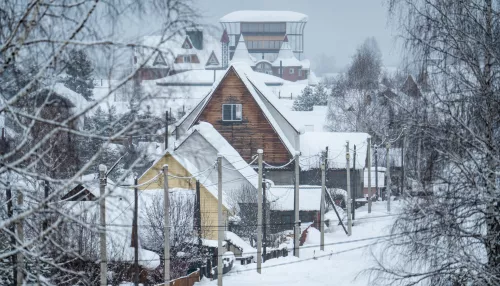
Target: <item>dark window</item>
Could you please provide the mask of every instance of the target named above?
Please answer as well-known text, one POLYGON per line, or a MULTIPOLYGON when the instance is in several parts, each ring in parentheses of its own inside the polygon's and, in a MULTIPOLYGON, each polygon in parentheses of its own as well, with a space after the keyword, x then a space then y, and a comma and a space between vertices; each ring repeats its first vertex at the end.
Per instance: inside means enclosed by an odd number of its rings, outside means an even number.
POLYGON ((241 121, 242 119, 242 104, 223 104, 222 107, 222 120, 225 121, 241 121))

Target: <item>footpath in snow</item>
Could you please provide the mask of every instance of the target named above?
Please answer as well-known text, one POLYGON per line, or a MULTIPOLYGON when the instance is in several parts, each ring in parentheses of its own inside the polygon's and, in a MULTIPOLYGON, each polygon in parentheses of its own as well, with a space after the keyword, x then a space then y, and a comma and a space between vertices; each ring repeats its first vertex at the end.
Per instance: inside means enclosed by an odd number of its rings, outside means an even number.
MULTIPOLYGON (((359 273, 375 265, 373 253, 377 254, 383 244, 382 240, 387 238, 369 240, 369 238, 387 236, 398 211, 399 201, 391 201, 392 213, 387 213, 386 208, 387 202, 373 202, 372 212, 368 214, 366 206, 357 209, 355 225, 352 230, 352 236, 348 237, 344 232, 341 226, 334 225, 325 236, 325 251, 320 251, 320 233, 315 228, 311 230, 305 243, 300 250, 300 258, 293 257, 291 252, 288 257, 269 260, 262 264, 262 274, 256 273, 256 264, 242 265, 234 265, 232 270, 223 277, 223 284, 229 286, 246 285, 328 285, 345 286, 349 285, 364 286, 369 285, 369 275, 359 273)), ((211 281, 205 278, 194 285, 216 285, 217 281, 211 281)))

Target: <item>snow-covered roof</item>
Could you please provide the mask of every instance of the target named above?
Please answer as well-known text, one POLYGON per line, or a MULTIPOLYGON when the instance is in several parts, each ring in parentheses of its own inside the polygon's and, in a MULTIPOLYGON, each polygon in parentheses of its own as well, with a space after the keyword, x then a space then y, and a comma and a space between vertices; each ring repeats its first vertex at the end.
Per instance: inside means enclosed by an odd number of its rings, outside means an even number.
POLYGON ((88 101, 80 94, 68 88, 62 83, 59 82, 54 84, 47 87, 46 90, 51 91, 69 101, 73 106, 72 108, 73 108, 77 111, 82 110, 88 105, 88 101))
MULTIPOLYGON (((112 261, 120 261, 131 262, 134 258, 134 250, 131 246, 132 228, 130 224, 133 219, 133 208, 130 207, 133 203, 134 192, 130 189, 126 189, 119 187, 115 187, 113 182, 108 179, 108 184, 106 188, 106 216, 107 226, 106 224, 107 235, 106 239, 108 259, 112 261)), ((81 219, 84 217, 91 220, 88 222, 98 224, 99 214, 99 201, 62 201, 57 203, 74 218, 81 219)), ((139 243, 139 264, 148 269, 156 269, 160 264, 160 259, 159 255, 151 251, 141 248, 139 243)), ((138 206, 144 211, 145 204, 139 200, 138 206)), ((144 218, 139 217, 139 231, 142 224, 146 224, 145 221, 140 221, 144 218)))
POLYGON ((251 10, 241 10, 232 12, 220 18, 220 22, 305 22, 308 20, 308 16, 304 14, 296 12, 288 11, 273 11, 251 10))
MULTIPOLYGON (((266 195, 268 200, 270 201, 270 209, 275 210, 285 211, 294 209, 294 185, 280 185, 278 186, 272 186, 268 191, 266 195)), ((299 185, 299 206, 300 210, 305 211, 314 211, 320 209, 321 193, 321 186, 317 186, 299 185)))
POLYGON ((324 131, 324 127, 328 111, 328 106, 314 106, 312 111, 303 111, 287 110, 283 113, 287 116, 294 126, 302 132, 313 132, 324 131))
MULTIPOLYGON (((226 76, 229 71, 234 70, 237 75, 242 81, 254 99, 261 109, 265 116, 288 150, 291 154, 295 154, 295 145, 296 147, 295 137, 298 136, 298 132, 294 126, 284 117, 277 98, 264 83, 262 83, 257 72, 254 72, 249 65, 242 63, 233 63, 226 72, 226 76)), ((187 114, 177 125, 176 128, 178 128, 182 125, 192 126, 196 121, 199 116, 212 97, 220 83, 226 77, 224 76, 214 83, 210 92, 199 105, 193 110, 191 114, 187 114)))
POLYGON ((364 169, 367 156, 367 138, 370 138, 369 134, 360 132, 356 133, 326 132, 306 132, 300 136, 300 141, 301 155, 304 159, 301 160, 301 168, 305 169, 316 168, 320 167, 320 154, 325 151, 325 150, 328 145, 328 168, 346 168, 346 141, 349 141, 350 155, 350 165, 353 166, 354 155, 353 152, 354 145, 356 145, 356 153, 357 151, 355 169, 364 169))
MULTIPOLYGON (((297 59, 294 54, 288 41, 283 41, 277 57, 273 62, 272 65, 274 67, 280 67, 280 65, 284 66, 285 67, 300 67, 302 66, 302 62, 297 59)), ((305 62, 309 67, 310 63, 309 62, 305 62)))
POLYGON ((211 86, 217 79, 225 74, 225 70, 190 70, 178 73, 160 79, 155 82, 159 85, 193 85, 200 84, 207 85, 211 86))
POLYGON ((249 53, 245 43, 243 35, 240 35, 239 40, 235 49, 233 56, 231 60, 231 63, 235 63, 240 62, 245 63, 251 66, 255 66, 255 60, 249 53))
MULTIPOLYGON (((240 189, 243 184, 251 185, 257 190, 257 174, 245 161, 233 147, 215 130, 211 124, 205 122, 201 122, 192 127, 176 141, 172 136, 168 149, 151 165, 153 166, 164 156, 168 153, 192 175, 197 180, 216 198, 218 198, 217 177, 217 172, 214 165, 218 154, 223 155, 223 178, 224 182, 222 191, 229 192, 235 189, 240 189)), ((223 196, 223 204, 228 210, 231 206, 227 200, 227 196, 223 196)))
POLYGON ((188 49, 181 47, 186 40, 192 45, 192 39, 184 33, 165 39, 161 36, 154 35, 150 36, 145 36, 142 40, 142 45, 149 47, 149 49, 145 48, 139 48, 133 53, 137 60, 136 64, 140 65, 144 64, 144 67, 153 68, 165 68, 170 67, 176 70, 205 69, 207 63, 213 51, 219 62, 219 65, 210 65, 211 68, 220 67, 222 51, 218 39, 202 31, 203 35, 202 49, 198 49, 193 46, 192 48, 188 49), (175 59, 179 56, 186 55, 193 55, 193 54, 197 55, 200 63, 175 63, 175 59), (157 65, 155 62, 159 52, 166 62, 166 65, 157 65), (149 59, 146 58, 152 54, 153 53, 149 59), (158 49, 158 51, 154 51, 153 49, 158 49))
POLYGON ((257 252, 255 248, 254 248, 248 243, 234 233, 230 231, 225 231, 225 240, 228 241, 242 251, 242 257, 255 256, 257 252))

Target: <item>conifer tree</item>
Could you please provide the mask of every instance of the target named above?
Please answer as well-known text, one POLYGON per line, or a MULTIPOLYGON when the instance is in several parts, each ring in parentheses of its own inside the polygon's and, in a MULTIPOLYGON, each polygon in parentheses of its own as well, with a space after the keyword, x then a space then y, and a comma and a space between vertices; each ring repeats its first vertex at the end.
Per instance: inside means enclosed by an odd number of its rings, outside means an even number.
POLYGON ((321 83, 317 85, 314 91, 314 105, 325 106, 327 105, 328 99, 328 94, 326 90, 325 85, 322 83, 321 83))
POLYGON ((82 50, 71 50, 69 54, 69 59, 67 63, 66 71, 67 77, 64 81, 64 85, 70 89, 82 95, 85 99, 89 100, 93 100, 93 90, 94 86, 93 79, 92 74, 93 76, 94 68, 92 62, 88 58, 87 54, 82 50))
POLYGON ((312 111, 315 103, 315 99, 313 91, 311 87, 307 86, 302 92, 302 94, 297 97, 293 104, 293 110, 298 111, 312 111))

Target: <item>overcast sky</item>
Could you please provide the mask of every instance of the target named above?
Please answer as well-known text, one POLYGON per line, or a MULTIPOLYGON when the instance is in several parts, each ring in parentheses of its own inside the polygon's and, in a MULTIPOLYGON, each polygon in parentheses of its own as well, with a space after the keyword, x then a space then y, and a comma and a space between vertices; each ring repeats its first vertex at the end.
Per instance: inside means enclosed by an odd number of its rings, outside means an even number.
POLYGON ((198 0, 202 12, 205 17, 204 21, 208 24, 220 26, 217 21, 227 13, 238 10, 288 10, 303 13, 310 17, 305 29, 305 55, 312 60, 319 54, 324 53, 335 58, 335 66, 338 70, 348 64, 357 46, 361 44, 367 37, 374 36, 378 41, 383 57, 384 65, 389 66, 396 66, 399 62, 399 56, 397 52, 393 29, 389 25, 387 15, 387 7, 382 0, 244 0, 198 0))

